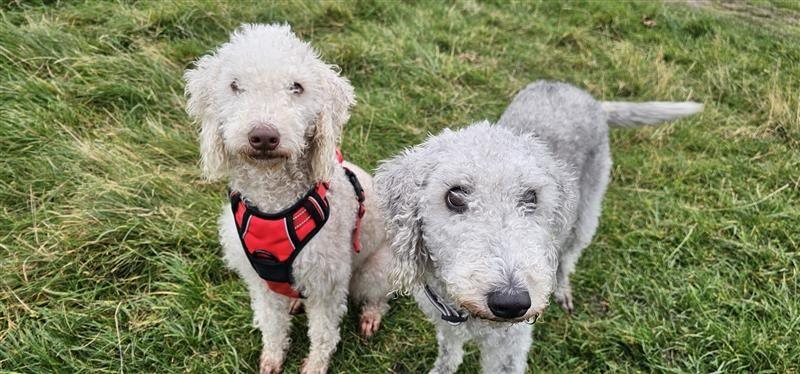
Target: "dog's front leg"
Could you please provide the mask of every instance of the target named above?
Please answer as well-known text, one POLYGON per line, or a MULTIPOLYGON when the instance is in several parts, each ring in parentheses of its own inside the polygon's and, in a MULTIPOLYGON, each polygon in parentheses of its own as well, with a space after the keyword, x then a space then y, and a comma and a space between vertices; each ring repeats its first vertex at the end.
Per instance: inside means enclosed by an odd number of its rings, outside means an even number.
POLYGON ((286 352, 290 344, 289 333, 291 325, 291 317, 289 313, 290 299, 274 293, 267 288, 264 282, 259 279, 248 283, 251 299, 251 305, 254 312, 254 325, 262 332, 262 352, 260 357, 259 370, 260 374, 275 374, 280 373, 286 352))
POLYGON ((328 367, 331 356, 340 340, 340 322, 347 309, 347 291, 346 286, 340 285, 327 295, 321 295, 305 300, 306 312, 308 319, 308 333, 311 344, 308 357, 303 362, 301 373, 306 374, 319 374, 327 372, 328 367))
POLYGON ((430 372, 432 374, 442 374, 455 373, 462 361, 464 353, 463 348, 464 343, 470 338, 466 326, 455 326, 445 325, 442 321, 437 324, 437 335, 438 355, 433 367, 430 372))
POLYGON ((482 373, 491 374, 511 374, 524 373, 527 366, 527 357, 532 341, 531 326, 524 324, 517 324, 495 329, 490 333, 483 335, 478 342, 481 353, 481 369, 482 373))

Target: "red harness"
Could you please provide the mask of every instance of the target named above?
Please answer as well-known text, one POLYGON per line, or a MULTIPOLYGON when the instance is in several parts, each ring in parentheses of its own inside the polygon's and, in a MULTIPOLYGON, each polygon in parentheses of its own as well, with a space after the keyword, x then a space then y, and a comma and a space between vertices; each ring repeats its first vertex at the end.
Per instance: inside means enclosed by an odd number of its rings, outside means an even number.
MULTIPOLYGON (((230 192, 231 206, 239 237, 247 257, 257 274, 264 280, 272 291, 294 298, 304 297, 293 286, 292 267, 294 260, 304 247, 323 227, 329 217, 329 205, 326 195, 330 184, 323 182, 317 182, 306 195, 290 207, 278 213, 265 213, 252 206, 237 192, 230 192)), ((352 237, 352 243, 355 253, 360 252, 360 228, 365 209, 364 203, 365 197, 364 192, 355 174, 349 169, 343 166, 345 172, 355 191, 359 205, 352 237)), ((340 164, 344 161, 340 153, 337 149, 337 158, 340 164)))

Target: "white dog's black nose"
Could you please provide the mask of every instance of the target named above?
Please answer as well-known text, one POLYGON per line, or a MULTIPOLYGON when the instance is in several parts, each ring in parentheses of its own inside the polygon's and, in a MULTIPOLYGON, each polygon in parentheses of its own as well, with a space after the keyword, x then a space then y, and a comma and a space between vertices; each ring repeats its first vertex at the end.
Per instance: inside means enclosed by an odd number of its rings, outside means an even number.
POLYGON ((527 291, 519 290, 512 291, 504 290, 490 292, 487 296, 487 302, 490 309, 495 316, 502 318, 516 318, 524 315, 531 306, 531 302, 529 294, 527 291))
POLYGON ((276 149, 280 143, 280 134, 274 126, 267 124, 261 124, 254 127, 248 134, 248 138, 250 146, 255 149, 261 151, 271 151, 276 149))

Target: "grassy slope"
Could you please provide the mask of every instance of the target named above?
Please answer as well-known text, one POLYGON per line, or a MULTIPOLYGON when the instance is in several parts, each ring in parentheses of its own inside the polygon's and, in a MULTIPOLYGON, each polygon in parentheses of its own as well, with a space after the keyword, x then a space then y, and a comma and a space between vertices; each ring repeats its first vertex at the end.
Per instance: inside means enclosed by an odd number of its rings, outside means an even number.
MULTIPOLYGON (((237 23, 289 21, 353 81, 360 101, 346 130, 343 147, 351 159, 367 167, 444 127, 498 116, 516 90, 533 79, 550 78, 574 82, 602 98, 700 100, 708 104, 704 115, 665 127, 613 133, 615 165, 599 234, 580 262, 574 283, 579 312, 570 318, 552 306, 536 329, 529 364, 544 371, 617 369, 627 371, 797 370, 800 359, 800 310, 798 263, 800 107, 800 38, 796 30, 763 20, 750 26, 745 20, 687 6, 646 3, 616 5, 612 3, 507 5, 466 3, 275 5, 67 2, 55 6, 5 5, 0 16, 0 323, 0 369, 24 371, 253 371, 260 347, 244 287, 220 262, 214 221, 225 187, 203 183, 198 177, 196 131, 183 112, 181 72, 192 60, 220 43, 237 23), (652 28, 640 23, 645 15, 657 21, 652 28)), ((379 337, 365 343, 356 336, 354 316, 348 316, 343 328, 343 341, 331 365, 334 372, 418 372, 431 366, 436 352, 433 331, 407 299, 397 301, 379 337)), ((287 366, 295 371, 308 346, 303 323, 297 323, 287 366)), ((472 372, 478 368, 478 355, 471 347, 461 371, 472 372)))

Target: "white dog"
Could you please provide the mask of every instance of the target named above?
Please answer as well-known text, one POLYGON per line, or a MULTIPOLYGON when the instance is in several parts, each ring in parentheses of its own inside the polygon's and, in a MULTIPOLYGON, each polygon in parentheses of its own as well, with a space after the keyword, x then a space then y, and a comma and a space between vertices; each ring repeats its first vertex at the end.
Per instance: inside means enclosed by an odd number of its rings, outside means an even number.
POLYGON ((436 325, 439 352, 432 373, 452 373, 461 364, 464 342, 475 339, 480 347, 482 371, 486 373, 521 373, 525 371, 531 340, 531 327, 520 322, 534 323, 547 305, 551 293, 567 312, 573 309, 569 278, 582 251, 589 244, 598 224, 602 198, 609 180, 611 161, 608 134, 609 127, 632 127, 638 124, 654 124, 699 112, 703 106, 693 103, 640 103, 598 102, 585 92, 567 84, 538 81, 518 94, 496 125, 481 122, 456 131, 447 130, 381 165, 375 179, 389 228, 393 235, 394 268, 392 274, 400 288, 413 291, 418 305, 436 325))
POLYGON ((243 25, 216 51, 199 59, 195 68, 185 72, 188 113, 201 123, 200 147, 204 176, 211 180, 229 179, 231 203, 226 204, 219 219, 220 237, 227 265, 241 276, 249 289, 255 324, 262 332, 263 347, 259 369, 263 373, 280 372, 289 343, 290 310, 301 296, 308 316, 311 347, 303 366, 303 373, 326 373, 330 358, 340 340, 339 325, 347 306, 348 291, 362 305, 360 321, 361 334, 369 337, 375 333, 388 306, 387 301, 389 289, 386 269, 390 255, 381 218, 373 194, 370 175, 354 165, 337 160, 337 143, 355 99, 352 86, 330 65, 324 63, 312 47, 295 36, 288 25, 243 25), (361 207, 353 174, 364 186, 366 214, 356 228, 361 207), (364 247, 357 253, 359 243, 364 247))

